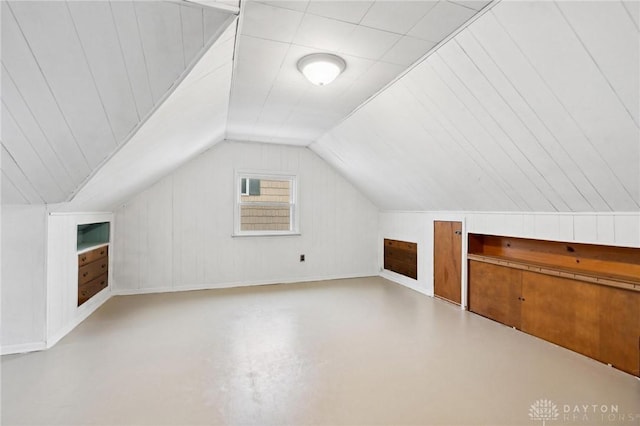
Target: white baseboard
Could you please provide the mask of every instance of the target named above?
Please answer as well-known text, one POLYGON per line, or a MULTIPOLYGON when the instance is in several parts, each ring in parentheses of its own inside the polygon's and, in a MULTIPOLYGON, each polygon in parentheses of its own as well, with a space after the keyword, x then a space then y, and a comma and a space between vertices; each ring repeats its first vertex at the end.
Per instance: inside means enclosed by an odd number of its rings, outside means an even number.
POLYGON ((46 350, 46 344, 43 340, 42 342, 36 342, 20 344, 10 345, 3 345, 0 350, 1 355, 19 354, 37 351, 46 350))
POLYGON ((375 274, 369 273, 359 273, 357 274, 337 275, 310 277, 303 277, 288 279, 253 281, 245 281, 221 283, 200 284, 190 285, 189 284, 170 287, 164 287, 137 289, 132 289, 112 290, 112 295, 133 295, 159 293, 218 289, 253 286, 264 285, 302 283, 307 282, 333 280, 342 279, 361 278, 375 276, 375 274))
POLYGON ((429 293, 423 289, 417 286, 417 281, 412 279, 388 270, 382 270, 379 274, 379 276, 411 289, 424 295, 432 297, 434 295, 429 293))
POLYGON ((46 346, 46 350, 52 347, 56 344, 95 311, 107 301, 110 299, 113 294, 108 286, 107 291, 102 291, 83 304, 82 306, 78 308, 77 314, 73 320, 51 335, 47 337, 46 346))

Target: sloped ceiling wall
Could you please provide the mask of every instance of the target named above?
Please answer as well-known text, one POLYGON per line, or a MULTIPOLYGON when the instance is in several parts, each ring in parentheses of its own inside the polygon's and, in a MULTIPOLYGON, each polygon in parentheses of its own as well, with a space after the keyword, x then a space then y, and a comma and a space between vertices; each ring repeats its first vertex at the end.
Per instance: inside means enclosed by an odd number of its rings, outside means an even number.
POLYGON ((2 203, 52 203, 67 200, 101 164, 126 141, 174 88, 189 69, 235 17, 232 12, 210 8, 197 4, 162 1, 2 1, 2 203))
POLYGON ((213 44, 179 85, 127 143, 104 164, 68 203, 50 206, 50 210, 61 211, 108 211, 117 207, 119 203, 130 198, 179 166, 225 138, 236 27, 237 19, 213 44))
POLYGON ((638 211, 640 204, 639 61, 639 2, 518 2, 502 1, 376 97, 313 144, 311 148, 343 173, 383 209, 396 210, 550 211, 638 211))

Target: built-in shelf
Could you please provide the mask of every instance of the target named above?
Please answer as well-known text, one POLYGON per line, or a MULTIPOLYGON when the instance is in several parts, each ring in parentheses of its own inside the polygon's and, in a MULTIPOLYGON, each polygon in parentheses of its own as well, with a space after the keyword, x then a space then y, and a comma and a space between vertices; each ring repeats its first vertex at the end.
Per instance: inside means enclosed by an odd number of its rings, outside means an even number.
POLYGON ((601 285, 605 285, 640 292, 640 277, 636 280, 632 280, 627 277, 618 277, 612 274, 608 274, 608 276, 604 276, 593 273, 586 273, 580 270, 569 268, 549 267, 549 265, 542 263, 530 262, 510 259, 505 257, 468 254, 468 260, 473 260, 481 262, 544 274, 554 276, 588 282, 601 285))
POLYGON ((77 225, 77 249, 78 253, 107 244, 109 243, 110 237, 110 222, 100 222, 98 223, 81 224, 77 225))
POLYGON ((98 222, 98 223, 77 224, 77 251, 78 273, 78 291, 77 306, 79 307, 108 286, 110 226, 110 222, 98 222))

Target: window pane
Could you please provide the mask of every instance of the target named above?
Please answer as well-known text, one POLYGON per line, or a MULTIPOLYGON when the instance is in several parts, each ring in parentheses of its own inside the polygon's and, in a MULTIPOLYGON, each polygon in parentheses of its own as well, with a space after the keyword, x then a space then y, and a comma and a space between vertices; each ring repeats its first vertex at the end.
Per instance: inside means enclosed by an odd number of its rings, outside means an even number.
MULTIPOLYGON (((247 191, 242 191, 241 202, 257 202, 280 203, 284 203, 289 204, 291 201, 290 197, 291 191, 290 192, 291 182, 288 180, 244 179, 243 177, 242 181, 249 180, 249 193, 247 196, 247 191)), ((243 184, 243 188, 244 190, 247 184, 243 184)))
POLYGON ((249 179, 249 195, 256 196, 262 195, 261 194, 261 180, 255 179, 249 179))
POLYGON ((296 230, 296 224, 294 198, 295 181, 288 177, 274 177, 246 175, 240 177, 240 192, 236 221, 236 228, 237 232, 255 233, 259 234, 263 232, 268 233, 290 232, 296 230))
POLYGON ((253 206, 249 205, 244 205, 240 207, 240 214, 241 218, 240 231, 286 231, 290 230, 291 222, 290 206, 287 204, 280 206, 276 205, 264 206, 257 205, 253 206))

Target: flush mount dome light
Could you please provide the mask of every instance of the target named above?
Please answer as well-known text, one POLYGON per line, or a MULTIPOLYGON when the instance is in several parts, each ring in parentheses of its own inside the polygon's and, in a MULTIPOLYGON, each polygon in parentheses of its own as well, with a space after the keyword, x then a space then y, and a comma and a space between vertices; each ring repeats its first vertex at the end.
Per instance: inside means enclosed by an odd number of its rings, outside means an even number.
POLYGON ((332 82, 346 68, 346 64, 344 60, 336 55, 324 53, 315 53, 303 57, 298 61, 297 66, 300 72, 312 83, 316 85, 323 86, 332 82))

